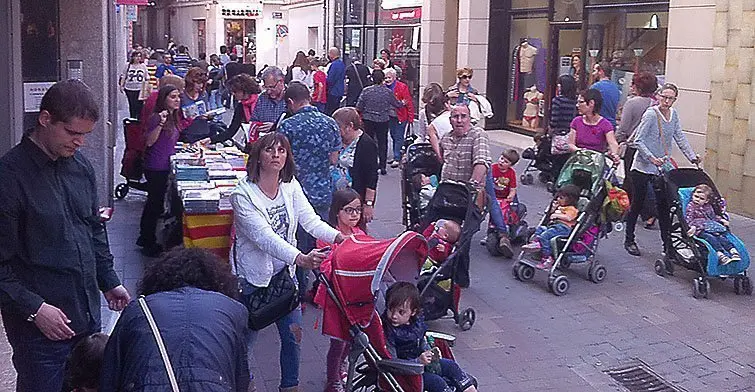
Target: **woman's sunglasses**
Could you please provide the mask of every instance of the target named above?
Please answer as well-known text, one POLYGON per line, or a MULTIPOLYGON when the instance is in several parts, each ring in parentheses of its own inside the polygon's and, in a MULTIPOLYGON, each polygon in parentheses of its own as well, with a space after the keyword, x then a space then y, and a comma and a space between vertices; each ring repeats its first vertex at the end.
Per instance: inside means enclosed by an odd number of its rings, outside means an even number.
POLYGON ((462 75, 458 78, 463 79, 470 79, 473 77, 470 75, 462 75))

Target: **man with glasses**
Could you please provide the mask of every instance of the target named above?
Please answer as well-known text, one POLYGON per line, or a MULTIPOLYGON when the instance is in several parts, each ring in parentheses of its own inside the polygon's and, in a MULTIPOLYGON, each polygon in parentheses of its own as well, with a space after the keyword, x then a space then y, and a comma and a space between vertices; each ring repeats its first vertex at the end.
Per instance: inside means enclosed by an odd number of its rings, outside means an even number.
POLYGON ((272 127, 286 111, 286 102, 284 98, 285 87, 284 80, 285 76, 279 67, 269 66, 263 71, 262 75, 263 87, 264 91, 259 97, 251 117, 251 122, 260 122, 264 124, 259 127, 259 132, 263 133, 269 132, 272 127))
POLYGON ((599 114, 610 122, 615 129, 617 124, 616 119, 621 92, 616 84, 611 79, 612 70, 608 61, 602 61, 594 66, 592 75, 596 81, 591 87, 600 91, 603 101, 599 114))
POLYGON ((163 63, 158 65, 155 75, 158 80, 164 76, 164 75, 169 74, 176 75, 178 72, 175 66, 172 65, 172 57, 169 53, 163 54, 163 63))

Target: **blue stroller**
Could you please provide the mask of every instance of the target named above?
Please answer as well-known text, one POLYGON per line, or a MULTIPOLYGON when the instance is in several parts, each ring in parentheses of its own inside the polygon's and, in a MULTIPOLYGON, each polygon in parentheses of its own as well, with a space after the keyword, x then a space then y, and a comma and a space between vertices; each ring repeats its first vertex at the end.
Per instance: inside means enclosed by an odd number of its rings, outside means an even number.
POLYGON ((695 236, 688 235, 689 226, 684 218, 686 208, 691 199, 694 187, 700 184, 706 184, 711 187, 714 193, 714 208, 718 214, 724 212, 720 194, 712 180, 705 172, 699 169, 687 168, 681 168, 670 171, 663 176, 670 208, 668 212, 672 223, 670 235, 671 245, 671 257, 672 263, 667 259, 660 259, 655 262, 655 272, 661 276, 674 274, 674 263, 697 272, 699 276, 693 280, 693 297, 698 298, 707 298, 710 292, 709 278, 733 278, 735 293, 739 294, 752 295, 753 286, 747 272, 750 262, 750 256, 743 242, 729 231, 726 235, 741 256, 741 260, 724 265, 720 265, 715 251, 708 242, 695 236))

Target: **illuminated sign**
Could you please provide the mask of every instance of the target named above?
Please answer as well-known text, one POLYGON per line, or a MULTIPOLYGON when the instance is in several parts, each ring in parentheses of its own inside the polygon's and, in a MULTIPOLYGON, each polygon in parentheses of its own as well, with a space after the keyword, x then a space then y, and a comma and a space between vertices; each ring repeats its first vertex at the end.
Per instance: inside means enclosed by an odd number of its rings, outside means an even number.
POLYGON ((409 10, 395 11, 391 12, 391 20, 396 20, 417 19, 421 18, 421 8, 417 8, 415 9, 409 10))

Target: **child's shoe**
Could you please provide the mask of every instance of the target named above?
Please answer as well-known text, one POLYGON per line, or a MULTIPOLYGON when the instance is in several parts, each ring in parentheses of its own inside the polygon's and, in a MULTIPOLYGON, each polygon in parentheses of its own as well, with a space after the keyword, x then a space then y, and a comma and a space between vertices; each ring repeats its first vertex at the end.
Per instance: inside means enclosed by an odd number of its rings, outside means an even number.
POLYGON ((522 245, 521 249, 529 253, 534 253, 541 250, 542 246, 538 240, 535 240, 523 246, 522 245))
POLYGON ((537 266, 536 264, 536 268, 543 270, 546 270, 551 268, 554 262, 554 260, 552 256, 546 256, 548 257, 543 257, 542 261, 537 266))
POLYGON ((737 249, 736 248, 732 248, 728 251, 731 255, 730 259, 731 259, 732 262, 739 261, 741 260, 741 257, 737 249))
POLYGON ((733 260, 727 256, 722 252, 717 252, 717 253, 719 260, 719 264, 722 265, 726 265, 728 264, 733 260))

